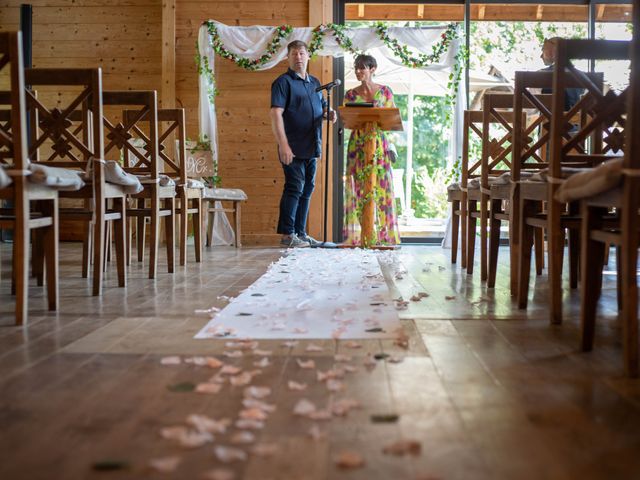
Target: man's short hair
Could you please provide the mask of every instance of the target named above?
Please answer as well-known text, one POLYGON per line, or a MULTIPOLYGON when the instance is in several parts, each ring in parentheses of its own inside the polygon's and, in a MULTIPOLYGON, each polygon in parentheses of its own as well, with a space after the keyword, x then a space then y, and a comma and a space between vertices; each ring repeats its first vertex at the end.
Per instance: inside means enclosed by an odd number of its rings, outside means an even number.
POLYGON ((292 50, 297 50, 304 49, 308 52, 309 51, 308 46, 304 41, 298 40, 294 40, 287 45, 287 51, 288 55, 292 50))
POLYGON ((377 61, 373 56, 369 55, 361 54, 356 57, 354 61, 354 67, 357 69, 364 69, 364 68, 368 69, 377 68, 377 61))

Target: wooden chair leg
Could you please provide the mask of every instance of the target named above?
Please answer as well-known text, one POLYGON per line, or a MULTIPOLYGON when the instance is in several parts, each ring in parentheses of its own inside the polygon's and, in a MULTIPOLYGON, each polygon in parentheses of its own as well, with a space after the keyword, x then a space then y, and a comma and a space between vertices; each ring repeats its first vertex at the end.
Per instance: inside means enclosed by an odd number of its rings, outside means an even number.
MULTIPOLYGON (((137 247, 137 251, 138 261, 142 262, 144 258, 145 243, 146 231, 146 224, 144 215, 139 215, 141 216, 137 216, 137 226, 136 233, 137 247)), ((138 199, 138 209, 144 209, 145 205, 145 199, 138 199)))
POLYGON ((167 253, 167 265, 168 273, 174 273, 175 269, 175 224, 176 220, 175 211, 175 198, 169 198, 164 200, 164 209, 168 209, 171 212, 169 216, 165 216, 165 233, 167 253))
MULTIPOLYGON (((570 229, 568 235, 569 250, 570 288, 575 290, 578 286, 579 266, 580 258, 579 260, 580 244, 580 232, 576 229, 570 229)), ((601 267, 604 260, 604 249, 603 251, 603 258, 601 261, 601 267)))
POLYGON ((459 200, 453 200, 451 203, 451 220, 452 224, 451 233, 451 263, 455 264, 457 261, 458 241, 459 229, 459 218, 456 212, 459 211, 459 200))
POLYGON ((154 189, 151 200, 150 237, 150 249, 149 272, 149 279, 155 279, 156 275, 158 259, 159 239, 159 216, 160 206, 157 191, 154 189))
POLYGON ((205 207, 207 218, 207 225, 206 246, 209 247, 212 245, 213 234, 214 212, 209 211, 211 207, 211 201, 206 200, 205 203, 205 207))
MULTIPOLYGON (((106 243, 105 248, 106 246, 105 259, 106 263, 110 262, 112 258, 112 222, 109 221, 107 224, 106 235, 106 243)), ((105 268, 106 270, 106 265, 105 268)))
MULTIPOLYGON (((637 281, 638 243, 637 231, 638 227, 637 206, 636 209, 627 208, 623 210, 621 227, 622 239, 621 256, 622 282, 622 293, 623 305, 621 318, 623 329, 623 349, 625 372, 629 377, 637 377, 639 373, 639 348, 638 343, 639 339, 638 324, 638 285, 637 281)), ((632 198, 631 205, 638 205, 632 198)))
POLYGON ((481 196, 480 213, 480 267, 481 273, 480 277, 482 282, 486 281, 488 277, 488 208, 489 196, 483 193, 481 196))
POLYGON ((517 297, 518 291, 518 264, 520 245, 521 218, 520 213, 520 188, 518 184, 514 184, 512 187, 511 197, 509 203, 509 233, 510 283, 510 293, 512 297, 517 297))
POLYGON ((476 218, 472 217, 471 214, 477 212, 477 201, 469 201, 469 210, 467 216, 467 275, 473 275, 475 251, 476 225, 476 218))
MULTIPOLYGON (((127 267, 130 267, 131 263, 132 251, 132 234, 134 218, 126 217, 125 223, 126 227, 126 253, 125 258, 127 267)), ((125 213, 126 211, 126 204, 125 206, 125 213)))
POLYGON ((234 202, 234 208, 235 230, 235 248, 239 248, 242 246, 241 241, 241 205, 240 207, 241 202, 237 201, 238 202, 234 202))
POLYGON ((28 215, 23 216, 19 214, 20 209, 16 205, 16 223, 14 233, 14 239, 12 260, 13 264, 13 278, 12 289, 15 291, 16 299, 15 324, 19 326, 26 324, 28 319, 28 295, 29 273, 29 249, 30 237, 27 223, 28 215))
POLYGON ((179 235, 180 263, 181 267, 185 265, 187 260, 187 250, 188 228, 188 217, 189 203, 190 201, 185 192, 183 192, 180 197, 179 235))
POLYGON ((93 254, 94 258, 93 265, 93 295, 96 296, 101 295, 102 291, 103 269, 105 251, 104 250, 104 238, 106 226, 105 215, 105 205, 98 201, 95 210, 95 221, 93 239, 93 254))
POLYGON ((489 215, 490 236, 489 241, 488 278, 487 286, 491 289, 495 287, 500 237, 500 233, 501 221, 495 217, 497 213, 502 213, 502 200, 492 200, 489 215))
POLYGON ((606 244, 605 242, 605 255, 603 261, 603 265, 605 266, 609 264, 610 251, 611 245, 608 241, 606 244))
POLYGON ((107 264, 110 260, 111 254, 111 221, 107 221, 105 225, 105 234, 104 245, 105 251, 103 267, 103 272, 107 272, 107 264))
POLYGON ((543 272, 544 266, 544 229, 536 228, 534 231, 534 245, 536 268, 536 275, 540 276, 543 272))
POLYGON ((547 202, 547 239, 549 256, 548 259, 548 283, 550 303, 549 304, 549 319, 551 324, 558 325, 562 323, 562 311, 563 291, 562 280, 563 260, 565 245, 565 235, 564 230, 561 226, 560 209, 562 207, 554 202, 547 202))
POLYGON ((45 202, 48 205, 43 209, 45 215, 52 217, 52 225, 43 229, 44 233, 43 238, 44 256, 46 264, 47 293, 48 307, 49 311, 56 311, 58 307, 59 295, 59 231, 58 208, 58 198, 45 202))
POLYGON ((120 219, 113 221, 113 227, 115 239, 116 258, 117 262, 118 286, 121 287, 126 287, 127 249, 127 237, 126 226, 128 223, 126 215, 126 199, 114 199, 114 207, 120 214, 120 219))
POLYGON ((91 222, 83 223, 82 257, 82 278, 88 278, 89 274, 90 267, 91 249, 91 238, 92 226, 91 222))
MULTIPOLYGON (((41 288, 44 284, 44 241, 43 237, 44 235, 43 229, 39 228, 31 231, 32 243, 31 264, 32 262, 32 274, 36 279, 36 283, 41 288)), ((45 201, 40 203, 46 203, 45 201)))
POLYGON ((461 268, 466 270, 467 266, 467 205, 466 194, 464 191, 460 203, 460 214, 459 214, 461 246, 460 252, 461 260, 461 268))
POLYGON ((537 202, 532 202, 521 198, 519 207, 520 221, 520 231, 519 236, 520 242, 518 254, 518 291, 517 300, 519 309, 526 309, 528 301, 531 261, 534 238, 534 228, 526 223, 526 219, 534 214, 538 211, 537 202))
POLYGON ((195 206, 196 213, 193 214, 192 218, 193 224, 195 257, 196 263, 200 263, 202 261, 203 227, 203 220, 204 218, 202 208, 203 210, 203 203, 201 198, 197 198, 192 200, 192 201, 195 206))
POLYGON ((582 222, 581 289, 581 350, 586 351, 591 351, 593 347, 597 306, 601 291, 602 279, 602 263, 604 256, 605 245, 598 241, 593 240, 590 235, 591 231, 602 228, 602 216, 606 209, 592 208, 588 207, 585 202, 582 209, 582 222))

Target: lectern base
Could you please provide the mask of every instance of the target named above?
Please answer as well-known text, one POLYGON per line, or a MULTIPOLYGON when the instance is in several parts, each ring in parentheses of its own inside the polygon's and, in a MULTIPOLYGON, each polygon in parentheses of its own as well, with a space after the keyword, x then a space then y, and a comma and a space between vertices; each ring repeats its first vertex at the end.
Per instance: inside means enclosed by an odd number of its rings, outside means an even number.
POLYGON ((311 245, 311 248, 317 248, 334 249, 338 248, 338 245, 332 242, 326 241, 324 242, 322 242, 316 245, 311 245))
MULTIPOLYGON (((368 247, 365 249, 380 250, 397 250, 401 248, 401 246, 399 245, 375 245, 368 247)), ((351 249, 360 248, 364 248, 358 245, 353 245, 341 244, 336 246, 338 247, 337 248, 351 249)))

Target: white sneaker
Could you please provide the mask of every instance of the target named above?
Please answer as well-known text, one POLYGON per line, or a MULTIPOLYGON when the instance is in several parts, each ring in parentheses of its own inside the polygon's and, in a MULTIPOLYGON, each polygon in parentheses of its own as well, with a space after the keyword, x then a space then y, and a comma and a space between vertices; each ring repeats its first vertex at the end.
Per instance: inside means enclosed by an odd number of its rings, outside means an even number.
POLYGON ((300 239, 295 233, 290 235, 283 235, 280 241, 280 245, 289 248, 305 248, 310 247, 310 242, 300 239))
POLYGON ((298 238, 304 242, 308 242, 311 247, 317 247, 323 244, 323 242, 317 240, 307 234, 303 234, 305 235, 299 235, 298 238))

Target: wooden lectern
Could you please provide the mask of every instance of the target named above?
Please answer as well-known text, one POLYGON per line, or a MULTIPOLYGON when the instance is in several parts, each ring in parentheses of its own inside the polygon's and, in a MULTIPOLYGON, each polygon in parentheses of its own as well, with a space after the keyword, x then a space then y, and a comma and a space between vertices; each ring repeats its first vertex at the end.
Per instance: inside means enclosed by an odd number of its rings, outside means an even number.
POLYGON ((374 185, 376 184, 376 170, 372 168, 374 164, 375 142, 375 136, 370 135, 378 125, 381 130, 388 131, 403 131, 403 126, 398 108, 347 106, 339 107, 340 117, 345 127, 352 130, 364 130, 366 140, 364 148, 365 152, 365 163, 367 167, 371 166, 369 177, 365 180, 364 191, 365 198, 360 222, 361 226, 361 247, 366 248, 376 248, 374 233, 375 211, 374 185))

